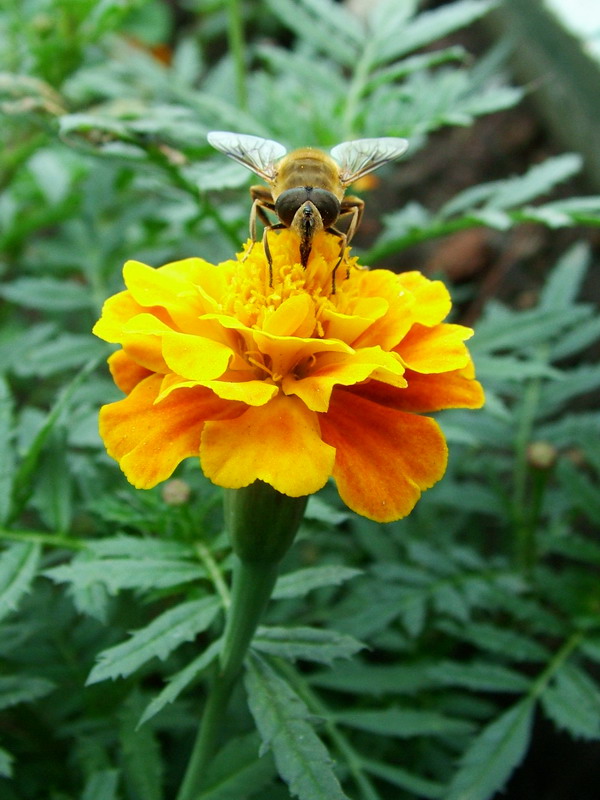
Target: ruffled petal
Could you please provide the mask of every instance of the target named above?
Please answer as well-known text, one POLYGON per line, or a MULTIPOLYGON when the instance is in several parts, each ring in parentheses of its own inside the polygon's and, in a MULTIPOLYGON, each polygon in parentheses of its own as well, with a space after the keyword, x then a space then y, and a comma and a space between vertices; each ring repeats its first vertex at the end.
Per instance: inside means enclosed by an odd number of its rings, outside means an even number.
POLYGON ((447 449, 444 437, 437 423, 432 419, 391 409, 344 390, 333 393, 329 412, 321 417, 321 427, 324 440, 337 449, 333 473, 340 495, 345 503, 359 514, 380 522, 392 521, 409 514, 423 491, 437 482, 444 474, 447 461, 447 449))
POLYGON ((349 387, 347 391, 384 406, 400 410, 419 413, 433 412, 449 408, 480 408, 484 403, 484 394, 481 384, 472 378, 473 371, 469 365, 464 369, 441 374, 421 374, 406 370, 405 375, 408 385, 399 389, 375 380, 357 386, 349 387))
POLYGON ((306 294, 299 294, 286 299, 265 321, 263 328, 264 332, 277 336, 290 336, 307 337, 313 334, 316 320, 313 300, 306 294))
POLYGON ((152 374, 152 371, 140 365, 130 358, 122 349, 112 354, 108 359, 109 368, 114 381, 118 388, 126 394, 129 394, 136 385, 145 378, 152 374))
POLYGON ((285 394, 298 396, 311 410, 321 412, 327 411, 332 391, 336 385, 352 385, 363 381, 375 374, 388 378, 389 382, 397 386, 405 386, 407 381, 402 377, 404 369, 399 358, 394 353, 388 353, 377 347, 363 349, 352 354, 326 353, 316 357, 306 369, 307 374, 303 377, 301 368, 296 374, 289 374, 284 377, 282 387, 285 394))
POLYGON ((207 389, 200 387, 178 390, 159 403, 155 403, 161 384, 162 376, 152 375, 139 383, 125 399, 102 407, 100 414, 100 434, 104 441, 108 454, 117 461, 130 482, 137 488, 151 488, 171 475, 180 462, 187 457, 198 454, 202 427, 205 420, 239 412, 236 406, 220 399, 207 389))
POLYGON ((432 281, 417 271, 408 271, 398 275, 400 286, 411 294, 413 298, 412 312, 414 321, 423 325, 431 326, 436 325, 443 321, 450 312, 452 303, 450 295, 445 285, 440 280, 432 281))
POLYGON ((275 384, 257 380, 231 381, 220 380, 200 382, 188 380, 178 375, 171 374, 164 377, 158 399, 161 400, 177 389, 198 386, 203 386, 210 389, 217 396, 224 400, 232 400, 252 406, 264 405, 268 402, 278 393, 279 389, 275 384))
POLYGON ((217 484, 229 488, 240 488, 261 479, 283 494, 295 497, 312 494, 323 487, 331 473, 335 456, 334 448, 322 441, 316 414, 308 410, 300 400, 279 394, 266 405, 250 408, 234 420, 207 422, 202 433, 200 450, 202 467, 207 477, 217 484))
POLYGON ((166 332, 162 338, 162 353, 165 361, 170 370, 190 380, 197 381, 204 381, 213 380, 221 376, 226 371, 234 353, 228 346, 204 337, 174 332, 166 332))
POLYGON ((402 359, 406 366, 412 370, 423 373, 441 373, 463 368, 470 360, 470 356, 464 342, 473 335, 472 329, 460 325, 443 323, 432 327, 426 327, 420 324, 415 324, 395 349, 402 359))

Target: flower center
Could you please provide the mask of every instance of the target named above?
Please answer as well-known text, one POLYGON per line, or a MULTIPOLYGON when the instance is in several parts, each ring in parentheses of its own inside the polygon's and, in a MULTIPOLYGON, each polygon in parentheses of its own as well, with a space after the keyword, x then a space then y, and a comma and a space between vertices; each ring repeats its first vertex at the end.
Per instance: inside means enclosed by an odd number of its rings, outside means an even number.
POLYGON ((278 232, 270 232, 268 241, 271 255, 271 270, 261 243, 247 244, 243 255, 239 256, 222 300, 223 311, 234 316, 248 326, 262 329, 272 314, 288 299, 299 294, 307 294, 312 298, 315 317, 315 329, 310 335, 318 337, 324 334, 319 320, 324 308, 337 307, 349 270, 354 269, 355 259, 344 259, 336 269, 339 259, 340 240, 328 233, 319 234, 314 238, 306 270, 300 262, 298 237, 288 229, 278 232), (332 277, 335 268, 335 287, 332 277))

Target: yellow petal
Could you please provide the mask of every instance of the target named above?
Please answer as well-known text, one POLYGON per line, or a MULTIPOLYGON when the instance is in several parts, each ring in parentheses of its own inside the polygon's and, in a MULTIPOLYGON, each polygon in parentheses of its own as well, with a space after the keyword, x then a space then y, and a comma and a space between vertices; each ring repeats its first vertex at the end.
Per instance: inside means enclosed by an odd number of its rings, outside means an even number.
POLYGON ((361 515, 380 522, 393 521, 409 514, 425 488, 429 488, 443 476, 447 461, 447 448, 443 434, 434 420, 383 406, 341 388, 333 394, 328 413, 321 417, 321 427, 324 440, 336 448, 334 475, 340 495, 347 505, 361 515))
POLYGON ((432 281, 416 271, 410 271, 398 274, 400 286, 411 293, 414 299, 413 316, 415 321, 424 325, 436 325, 443 321, 451 310, 451 298, 445 285, 440 280, 432 281))
POLYGON ((317 417, 298 399, 280 394, 264 406, 250 408, 235 420, 206 422, 201 439, 201 462, 204 472, 214 483, 229 488, 241 488, 257 480, 266 482, 282 493, 295 497, 311 494, 322 488, 331 473, 335 455, 333 448, 322 442, 317 417))
POLYGON ((470 355, 463 341, 474 335, 472 329, 459 325, 443 323, 432 327, 415 324, 395 349, 400 355, 404 363, 412 370, 424 373, 440 373, 463 368, 470 360, 470 355))
POLYGON ((327 411, 332 390, 337 385, 352 385, 365 380, 377 372, 381 377, 387 376, 390 382, 397 386, 406 386, 406 381, 402 376, 404 369, 399 358, 395 354, 386 352, 377 347, 363 349, 353 354, 321 354, 314 359, 314 363, 307 370, 306 376, 290 374, 283 379, 282 387, 285 393, 297 395, 311 410, 321 412, 327 411))
POLYGON ((217 396, 224 400, 231 400, 253 406, 265 405, 280 391, 276 385, 265 381, 256 380, 234 381, 217 380, 200 382, 188 380, 178 375, 170 374, 163 379, 158 399, 161 400, 176 389, 185 387, 202 386, 210 389, 217 396))
POLYGON ((266 320, 262 330, 276 336, 295 336, 304 337, 312 335, 315 327, 315 310, 313 300, 306 294, 299 294, 287 298, 266 320))
POLYGON ((202 382, 215 379, 219 377, 226 371, 233 354, 232 350, 227 346, 216 341, 198 336, 168 331, 162 336, 162 354, 170 370, 190 380, 202 382))

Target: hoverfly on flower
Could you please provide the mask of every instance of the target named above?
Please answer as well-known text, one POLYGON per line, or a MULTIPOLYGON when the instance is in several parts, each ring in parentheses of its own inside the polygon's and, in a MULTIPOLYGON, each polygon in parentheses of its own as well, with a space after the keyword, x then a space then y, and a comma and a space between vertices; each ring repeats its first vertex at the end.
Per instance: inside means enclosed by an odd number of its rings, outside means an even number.
POLYGON ((275 141, 249 135, 219 131, 209 132, 207 138, 209 143, 265 180, 268 186, 250 186, 250 192, 253 202, 250 214, 250 235, 253 244, 256 240, 256 217, 264 224, 263 244, 269 268, 270 282, 272 286, 272 259, 268 241, 268 231, 288 228, 296 233, 300 242, 300 262, 305 269, 311 252, 314 235, 322 230, 339 238, 340 242, 339 258, 332 272, 332 292, 335 293, 335 274, 363 216, 364 202, 356 196, 344 196, 346 188, 363 176, 404 154, 408 147, 408 141, 402 138, 389 137, 363 139, 342 143, 332 148, 329 155, 314 147, 303 147, 288 153, 283 145, 275 141), (346 233, 335 228, 340 217, 351 216, 346 233), (273 212, 280 220, 273 225, 264 211, 273 212))

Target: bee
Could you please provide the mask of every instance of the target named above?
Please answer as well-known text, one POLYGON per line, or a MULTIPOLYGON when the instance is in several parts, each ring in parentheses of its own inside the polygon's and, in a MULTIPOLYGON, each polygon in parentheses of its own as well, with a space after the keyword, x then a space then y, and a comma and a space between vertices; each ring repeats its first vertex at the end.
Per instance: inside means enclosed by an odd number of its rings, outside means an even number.
POLYGON ((335 274, 362 218, 364 203, 358 196, 345 196, 345 189, 359 178, 404 154, 408 147, 408 140, 391 137, 362 139, 335 145, 328 154, 314 147, 303 147, 288 153, 281 143, 255 136, 214 130, 207 135, 208 143, 264 179, 269 186, 256 185, 250 187, 250 194, 253 201, 249 220, 251 247, 256 240, 256 217, 264 224, 263 245, 269 268, 270 286, 273 284, 272 259, 268 244, 269 231, 287 228, 293 230, 299 238, 300 263, 306 268, 311 251, 314 236, 320 231, 324 231, 340 239, 340 255, 332 273, 332 293, 335 293, 335 274), (351 217, 346 232, 338 231, 336 224, 341 217, 351 217), (266 214, 266 210, 277 216, 278 222, 272 224, 266 214))

